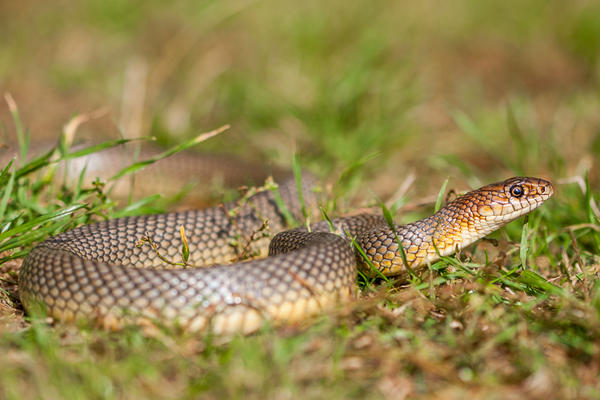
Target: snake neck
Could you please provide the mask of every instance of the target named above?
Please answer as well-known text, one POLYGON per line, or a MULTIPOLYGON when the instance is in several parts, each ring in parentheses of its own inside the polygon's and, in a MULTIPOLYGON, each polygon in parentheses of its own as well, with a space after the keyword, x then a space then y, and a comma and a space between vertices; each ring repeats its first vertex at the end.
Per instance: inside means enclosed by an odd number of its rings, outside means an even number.
MULTIPOLYGON (((434 262, 438 260, 440 256, 448 256, 470 245, 498 228, 497 224, 491 223, 483 219, 477 217, 472 213, 467 212, 463 213, 458 213, 451 204, 431 216, 419 221, 403 226, 397 227, 400 236, 402 237, 403 247, 409 247, 412 242, 408 238, 418 234, 422 240, 420 246, 421 250, 426 250, 427 256, 420 263, 434 262)), ((412 262, 417 266, 419 259, 412 262)))
POLYGON ((493 218, 485 218, 469 207, 468 199, 463 199, 449 204, 431 216, 415 222, 404 225, 395 225, 396 234, 385 224, 362 234, 357 238, 357 242, 364 250, 369 261, 361 260, 359 263, 364 270, 371 270, 369 263, 383 274, 392 276, 408 273, 397 242, 402 243, 408 266, 412 269, 416 269, 438 260, 443 256, 448 256, 472 244, 510 221, 498 221, 493 218))

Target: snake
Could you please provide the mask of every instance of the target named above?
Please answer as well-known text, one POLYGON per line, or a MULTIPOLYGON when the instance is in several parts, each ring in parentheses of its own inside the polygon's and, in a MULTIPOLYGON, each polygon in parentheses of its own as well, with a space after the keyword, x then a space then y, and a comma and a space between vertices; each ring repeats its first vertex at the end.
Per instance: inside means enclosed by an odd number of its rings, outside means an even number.
POLYGON ((302 215, 299 198, 309 205, 315 193, 306 188, 299 190, 298 180, 290 179, 280 183, 278 190, 264 190, 236 201, 215 207, 189 211, 111 219, 82 226, 51 237, 35 246, 25 258, 19 273, 19 291, 22 304, 29 313, 43 312, 53 320, 65 323, 89 322, 104 329, 116 330, 128 325, 176 327, 187 332, 211 331, 216 334, 250 333, 259 330, 265 323, 286 324, 298 323, 358 297, 357 270, 368 276, 402 277, 468 246, 510 222, 536 209, 554 194, 551 181, 530 177, 514 177, 463 194, 425 219, 402 225, 390 223, 380 212, 343 216, 286 230, 286 217, 302 215), (187 244, 188 258, 178 264, 170 260, 183 259, 183 240, 187 244), (277 233, 270 241, 268 233, 277 233), (254 257, 244 261, 245 254, 254 257))

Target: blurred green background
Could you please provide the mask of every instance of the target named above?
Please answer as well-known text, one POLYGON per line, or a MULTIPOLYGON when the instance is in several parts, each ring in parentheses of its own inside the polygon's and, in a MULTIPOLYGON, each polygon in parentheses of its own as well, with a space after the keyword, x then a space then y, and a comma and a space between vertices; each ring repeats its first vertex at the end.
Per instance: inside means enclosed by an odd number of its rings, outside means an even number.
MULTIPOLYGON (((563 178, 593 170, 600 129, 599 85, 600 77, 600 3, 592 1, 432 1, 411 2, 367 1, 151 1, 101 0, 47 2, 26 0, 0 2, 0 89, 13 95, 33 138, 57 138, 65 123, 75 114, 108 107, 108 115, 82 126, 81 135, 100 137, 154 135, 167 144, 228 123, 233 130, 201 146, 215 152, 235 152, 249 158, 268 159, 287 166, 296 151, 304 164, 330 178, 369 155, 378 154, 359 171, 370 178, 369 185, 384 192, 413 170, 428 194, 450 175, 458 186, 465 182, 474 187, 485 179, 502 179, 513 173, 563 178)), ((0 107, 5 137, 10 139, 13 129, 5 102, 0 107)))

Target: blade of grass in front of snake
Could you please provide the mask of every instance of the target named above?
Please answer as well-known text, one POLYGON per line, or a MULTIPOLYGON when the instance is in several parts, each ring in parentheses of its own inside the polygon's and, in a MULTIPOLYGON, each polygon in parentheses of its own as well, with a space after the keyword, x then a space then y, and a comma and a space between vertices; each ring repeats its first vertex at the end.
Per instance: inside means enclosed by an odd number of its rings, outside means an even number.
POLYGON ((395 224, 392 216, 389 210, 381 200, 380 198, 376 197, 377 202, 378 202, 383 214, 385 220, 388 226, 394 234, 395 240, 398 245, 398 251, 400 252, 401 258, 405 267, 409 274, 412 278, 418 281, 419 279, 410 265, 407 259, 405 251, 402 242, 399 237, 397 233, 395 224))
POLYGON ((323 207, 320 207, 320 210, 324 218, 327 222, 329 226, 331 233, 335 233, 335 229, 334 225, 332 221, 323 207))
MULTIPOLYGON (((447 184, 450 178, 447 178, 442 185, 439 191, 435 206, 434 213, 437 213, 441 207, 443 198, 446 191, 447 184)), ((432 236, 432 244, 437 255, 440 260, 446 259, 446 257, 443 257, 440 252, 436 242, 433 239, 436 232, 441 222, 438 218, 432 236)))
POLYGON ((527 262, 528 242, 528 226, 529 216, 525 216, 524 223, 522 228, 521 237, 520 248, 519 250, 521 265, 524 270, 527 269, 526 260, 527 262))
MULTIPOLYGON (((350 238, 352 244, 357 250, 361 256, 365 261, 369 267, 371 271, 375 271, 377 275, 378 275, 389 283, 389 279, 378 270, 373 264, 364 251, 346 229, 344 233, 346 237, 350 238)), ((337 233, 334 225, 324 208, 320 207, 320 209, 324 218, 327 222, 329 226, 331 233, 337 233)), ((373 282, 359 269, 357 271, 359 275, 363 280, 369 284, 373 282)))
POLYGON ((118 218, 122 217, 138 215, 147 213, 147 211, 152 211, 144 208, 147 204, 151 204, 161 198, 161 194, 155 194, 143 198, 137 201, 131 203, 116 212, 112 213, 111 218, 118 218))
POLYGON ((171 148, 153 157, 135 163, 122 169, 116 174, 108 179, 110 181, 116 180, 125 175, 133 173, 159 160, 170 156, 211 138, 229 129, 230 125, 225 125, 223 126, 208 132, 203 133, 193 138, 171 148))
MULTIPOLYGON (((377 276, 384 280, 388 283, 390 282, 389 278, 382 273, 379 269, 375 267, 371 260, 368 257, 360 245, 356 241, 354 237, 350 235, 350 233, 345 229, 344 234, 350 239, 353 246, 359 253, 362 258, 367 264, 369 267, 370 271, 374 272, 373 277, 377 276)), ((363 274, 359 268, 358 272, 364 280, 368 282, 368 277, 363 274)), ((373 281, 369 281, 371 283, 373 281)))
POLYGON ((283 200, 279 191, 279 187, 277 183, 273 181, 272 177, 268 177, 264 184, 264 188, 271 191, 273 194, 275 202, 279 211, 283 216, 285 221, 288 226, 292 226, 297 225, 296 221, 294 217, 289 210, 287 206, 283 200))

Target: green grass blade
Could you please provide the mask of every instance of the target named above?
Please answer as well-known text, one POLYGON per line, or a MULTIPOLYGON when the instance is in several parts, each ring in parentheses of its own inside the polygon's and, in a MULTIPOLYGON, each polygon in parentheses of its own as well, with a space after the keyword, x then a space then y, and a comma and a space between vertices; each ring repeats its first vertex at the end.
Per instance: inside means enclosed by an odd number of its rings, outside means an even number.
POLYGON ((303 193, 302 186, 302 176, 301 169, 297 155, 294 152, 293 159, 293 171, 296 183, 296 186, 298 195, 298 199, 300 203, 301 207, 301 211, 305 222, 309 225, 309 213, 307 209, 303 193))
POLYGON ((521 236, 520 249, 519 251, 520 255, 521 265, 523 269, 528 269, 526 264, 527 260, 527 255, 529 247, 528 238, 528 233, 529 231, 528 226, 529 216, 525 216, 525 221, 523 225, 521 236))
POLYGON ((280 213, 282 214, 285 220, 287 226, 293 226, 297 225, 297 222, 287 206, 283 200, 280 193, 278 184, 270 179, 265 183, 265 188, 272 191, 274 198, 274 200, 280 213))
POLYGON ((437 212, 441 208, 445 193, 446 193, 446 188, 450 178, 446 178, 442 185, 438 194, 434 210, 434 212, 437 212))
POLYGON ((89 155, 124 144, 136 141, 147 140, 153 140, 153 137, 140 137, 142 138, 130 139, 120 139, 107 141, 97 144, 75 151, 67 153, 68 149, 63 150, 65 152, 59 160, 68 160, 83 157, 89 155))
POLYGON ((549 282, 543 277, 531 270, 524 270, 517 279, 517 282, 521 283, 535 290, 545 293, 556 295, 560 295, 564 294, 564 290, 561 288, 554 285, 549 282))
MULTIPOLYGON (((374 272, 376 273, 372 276, 376 276, 384 280, 388 283, 390 282, 389 278, 382 273, 379 269, 375 267, 371 260, 368 257, 360 245, 356 241, 354 237, 350 235, 349 231, 345 231, 346 237, 350 238, 352 244, 354 248, 358 251, 361 258, 366 262, 369 267, 370 271, 374 272)), ((368 280, 366 276, 359 270, 359 274, 366 280, 368 280)))
POLYGON ((15 128, 15 131, 20 152, 20 160, 21 164, 25 163, 26 158, 29 145, 29 136, 23 125, 18 107, 11 94, 9 93, 5 93, 5 99, 8 105, 15 128))
POLYGON ((18 226, 16 226, 12 229, 1 234, 0 235, 0 243, 12 236, 31 230, 36 227, 45 223, 61 218, 71 215, 76 211, 81 209, 86 206, 83 204, 77 204, 79 205, 74 205, 61 210, 44 215, 40 216, 18 226))
MULTIPOLYGON (((15 180, 16 173, 14 169, 13 169, 8 180, 7 185, 3 187, 4 192, 0 201, 0 221, 3 221, 4 219, 8 203, 9 200, 13 192, 13 188, 15 180)), ((14 160, 15 159, 11 160, 6 168, 8 169, 13 165, 14 160)), ((6 172, 6 169, 2 173, 3 176, 6 172)))
POLYGON ((151 158, 137 162, 121 170, 109 179, 109 181, 114 181, 125 175, 131 174, 142 169, 147 166, 157 161, 189 148, 221 133, 229 129, 229 125, 225 125, 221 127, 209 132, 204 133, 173 147, 151 158))
POLYGON ((147 206, 154 203, 162 197, 159 193, 154 195, 148 196, 135 202, 129 204, 125 207, 118 211, 113 213, 112 216, 114 218, 118 218, 127 216, 131 216, 150 213, 156 211, 152 208, 148 209, 147 206))
POLYGON ((323 217, 327 222, 330 230, 331 232, 335 232, 335 227, 332 221, 328 215, 325 209, 321 207, 320 209, 323 217))

